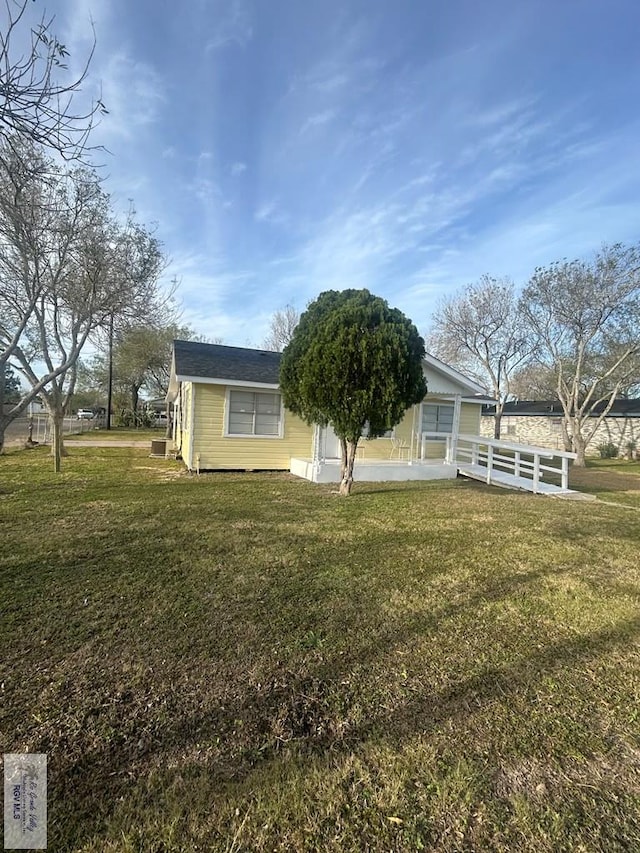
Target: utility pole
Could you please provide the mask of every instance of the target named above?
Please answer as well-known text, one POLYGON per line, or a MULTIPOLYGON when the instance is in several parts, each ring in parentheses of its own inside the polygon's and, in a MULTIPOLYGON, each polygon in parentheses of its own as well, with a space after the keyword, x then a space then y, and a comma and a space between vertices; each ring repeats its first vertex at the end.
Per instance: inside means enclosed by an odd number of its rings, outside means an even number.
POLYGON ((111 417, 112 395, 113 373, 113 340, 114 316, 113 311, 110 316, 109 327, 108 358, 108 387, 107 400, 106 423, 106 429, 111 430, 111 417))

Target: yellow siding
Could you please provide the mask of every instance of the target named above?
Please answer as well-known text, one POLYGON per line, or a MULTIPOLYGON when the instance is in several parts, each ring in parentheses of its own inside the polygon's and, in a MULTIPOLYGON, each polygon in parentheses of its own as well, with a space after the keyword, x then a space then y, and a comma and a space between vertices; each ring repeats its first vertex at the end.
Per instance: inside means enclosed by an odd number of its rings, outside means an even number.
POLYGON ((200 468, 213 470, 222 469, 272 469, 289 470, 291 457, 311 458, 312 454, 313 429, 288 411, 284 410, 284 437, 278 438, 224 437, 226 386, 197 384, 195 388, 195 431, 193 465, 196 465, 196 454, 200 453, 200 468))
POLYGON ((463 403, 461 405, 460 427, 459 432, 463 434, 480 435, 480 429, 481 405, 473 403, 463 403))
MULTIPOLYGON (((361 440, 359 444, 359 449, 361 446, 364 460, 384 460, 390 458, 392 447, 391 439, 382 437, 370 440, 361 440)), ((403 419, 395 428, 395 436, 400 440, 404 440, 410 447, 413 427, 413 408, 407 410, 403 419)), ((407 459, 407 451, 404 452, 403 458, 407 459)), ((394 459, 397 459, 397 453, 394 453, 394 459)))

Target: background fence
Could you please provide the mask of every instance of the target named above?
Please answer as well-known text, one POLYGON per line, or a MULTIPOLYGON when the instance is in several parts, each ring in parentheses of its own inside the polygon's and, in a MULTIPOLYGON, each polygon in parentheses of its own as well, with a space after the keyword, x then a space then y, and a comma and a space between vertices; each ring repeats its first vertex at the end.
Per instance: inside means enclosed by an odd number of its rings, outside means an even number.
MULTIPOLYGON (((7 444, 21 444, 26 442, 30 435, 30 425, 33 425, 31 436, 32 440, 40 444, 46 444, 51 442, 52 428, 47 414, 35 414, 31 417, 22 417, 15 420, 9 425, 5 434, 5 440, 7 444)), ((103 420, 97 418, 89 419, 79 419, 73 416, 68 416, 63 419, 63 435, 69 435, 78 434, 90 431, 103 424, 103 420)))

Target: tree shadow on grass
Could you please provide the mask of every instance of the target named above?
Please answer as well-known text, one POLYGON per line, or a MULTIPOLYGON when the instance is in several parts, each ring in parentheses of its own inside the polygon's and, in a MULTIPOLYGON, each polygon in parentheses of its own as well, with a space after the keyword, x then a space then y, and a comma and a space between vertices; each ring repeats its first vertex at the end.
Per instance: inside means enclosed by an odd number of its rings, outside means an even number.
POLYGON ((98 723, 116 733, 112 740, 79 737, 77 743, 39 743, 38 748, 51 753, 51 843, 58 849, 73 849, 92 837, 100 836, 120 801, 152 767, 173 766, 202 762, 216 785, 244 780, 257 768, 279 760, 292 749, 299 755, 346 755, 373 737, 400 748, 414 735, 427 736, 446 720, 455 720, 499 700, 507 703, 549 673, 575 666, 629 644, 640 634, 640 616, 590 634, 551 642, 518 655, 505 666, 489 666, 437 689, 425 686, 396 694, 392 703, 372 707, 362 680, 375 662, 427 635, 435 637, 442 624, 484 604, 524 594, 542 579, 565 570, 545 567, 490 581, 468 597, 426 613, 410 614, 399 624, 354 645, 346 654, 310 654, 302 660, 285 660, 260 674, 243 674, 241 660, 234 681, 208 695, 198 695, 198 681, 169 691, 152 712, 132 699, 107 697, 108 714, 98 707, 86 717, 84 726, 94 731, 98 723))

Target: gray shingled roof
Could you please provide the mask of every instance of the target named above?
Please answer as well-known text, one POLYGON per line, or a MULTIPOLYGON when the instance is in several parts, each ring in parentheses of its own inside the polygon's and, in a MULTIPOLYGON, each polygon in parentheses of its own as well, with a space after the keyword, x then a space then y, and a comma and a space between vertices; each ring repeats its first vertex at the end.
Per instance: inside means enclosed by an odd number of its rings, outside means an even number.
POLYGON ((191 377, 272 384, 278 384, 281 353, 179 340, 174 340, 175 372, 178 377, 191 377))

